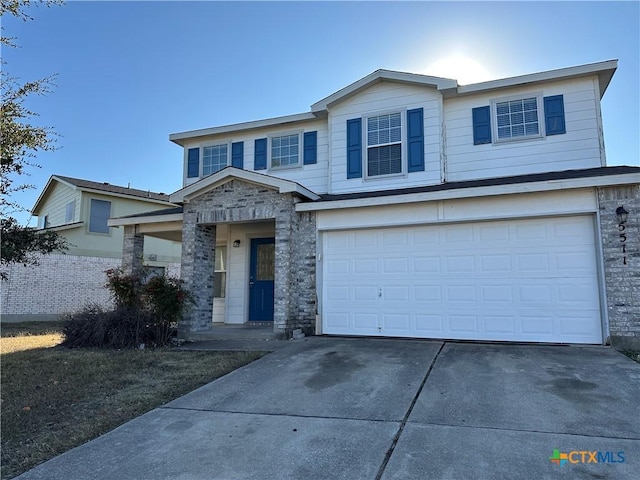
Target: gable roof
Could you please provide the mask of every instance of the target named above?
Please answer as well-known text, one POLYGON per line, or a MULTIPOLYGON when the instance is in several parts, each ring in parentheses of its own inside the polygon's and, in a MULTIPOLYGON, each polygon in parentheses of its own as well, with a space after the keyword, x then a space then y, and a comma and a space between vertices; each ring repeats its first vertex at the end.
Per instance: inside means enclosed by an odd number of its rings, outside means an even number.
POLYGON ((181 203, 230 181, 236 179, 278 190, 281 193, 295 193, 304 198, 311 200, 317 200, 321 197, 296 182, 291 181, 255 172, 228 166, 223 169, 171 194, 171 201, 175 203, 181 203))
POLYGON ((373 85, 384 81, 388 81, 433 87, 439 90, 454 90, 458 87, 457 80, 418 74, 380 69, 372 73, 351 84, 315 103, 311 107, 311 112, 317 112, 326 110, 333 105, 348 98, 373 85))
POLYGON ((169 205, 173 205, 170 201, 170 196, 166 194, 154 192, 127 187, 113 185, 106 182, 99 182, 58 175, 52 175, 39 196, 32 210, 36 215, 55 183, 60 183, 69 187, 77 190, 130 199, 143 200, 153 203, 159 203, 169 205))
POLYGON ((308 112, 253 121, 170 134, 169 140, 184 147, 185 140, 200 137, 219 134, 243 131, 251 129, 311 121, 327 117, 329 108, 334 105, 348 98, 377 83, 385 81, 425 86, 434 88, 441 92, 444 98, 450 98, 487 92, 499 89, 592 75, 597 75, 599 83, 600 99, 603 96, 617 68, 617 59, 558 69, 461 86, 453 79, 403 72, 379 69, 313 104, 308 112))

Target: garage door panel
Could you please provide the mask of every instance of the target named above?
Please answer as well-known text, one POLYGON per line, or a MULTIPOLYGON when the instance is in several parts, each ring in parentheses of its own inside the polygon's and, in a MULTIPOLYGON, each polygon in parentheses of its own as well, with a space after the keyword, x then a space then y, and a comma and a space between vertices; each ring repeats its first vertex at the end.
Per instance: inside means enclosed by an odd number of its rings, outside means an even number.
POLYGON ((323 237, 323 333, 493 340, 600 343, 602 338, 593 221, 592 217, 578 217, 504 221, 438 226, 428 226, 325 233, 323 237))

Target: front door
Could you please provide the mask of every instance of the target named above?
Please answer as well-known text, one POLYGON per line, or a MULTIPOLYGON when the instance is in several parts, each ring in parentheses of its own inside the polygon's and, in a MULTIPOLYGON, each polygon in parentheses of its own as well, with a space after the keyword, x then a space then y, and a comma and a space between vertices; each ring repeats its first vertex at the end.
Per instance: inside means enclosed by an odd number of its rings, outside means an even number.
POLYGON ((250 265, 249 292, 249 321, 273 321, 274 305, 274 285, 275 263, 275 238, 258 238, 251 240, 250 265))

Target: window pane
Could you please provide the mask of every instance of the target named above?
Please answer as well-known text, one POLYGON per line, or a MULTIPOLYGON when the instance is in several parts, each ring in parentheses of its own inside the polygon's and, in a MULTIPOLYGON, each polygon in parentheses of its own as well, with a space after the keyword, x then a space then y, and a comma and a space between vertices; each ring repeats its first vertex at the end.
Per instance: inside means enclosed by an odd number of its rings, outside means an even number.
POLYGON ((496 118, 498 130, 498 139, 504 139, 527 136, 535 136, 539 135, 537 106, 537 97, 530 97, 532 98, 521 99, 505 102, 496 103, 496 118))
POLYGON ((402 172, 401 153, 401 147, 400 143, 395 145, 391 145, 371 148, 368 149, 368 156, 367 163, 369 176, 373 176, 400 173, 402 172))
POLYGON ((225 145, 209 146, 203 148, 203 175, 209 175, 218 171, 227 166, 227 160, 228 148, 226 144, 225 145))
POLYGON ((271 167, 278 167, 293 166, 299 164, 299 135, 295 134, 281 137, 273 137, 271 140, 271 167))
POLYGON ((66 205, 65 218, 65 223, 68 223, 73 221, 75 216, 75 200, 70 202, 66 205))
POLYGON ((537 123, 533 123, 531 124, 527 124, 526 127, 526 134, 529 135, 537 135, 539 132, 537 123))
POLYGON ((214 298, 225 298, 226 294, 226 272, 214 272, 214 298))
POLYGON ((223 246, 220 246, 215 248, 215 271, 226 271, 226 257, 227 247, 223 246))
POLYGON ((256 280, 261 281, 267 281, 274 280, 275 276, 275 246, 274 242, 269 244, 261 244, 257 246, 257 263, 256 280))
POLYGON ((90 212, 89 231, 96 233, 109 233, 109 227, 107 226, 107 222, 110 216, 110 212, 111 202, 93 199, 91 199, 90 212))
POLYGON ((390 114, 382 115, 375 117, 369 117, 367 120, 367 145, 370 146, 383 145, 391 143, 401 142, 402 138, 401 119, 401 115, 399 112, 390 114))

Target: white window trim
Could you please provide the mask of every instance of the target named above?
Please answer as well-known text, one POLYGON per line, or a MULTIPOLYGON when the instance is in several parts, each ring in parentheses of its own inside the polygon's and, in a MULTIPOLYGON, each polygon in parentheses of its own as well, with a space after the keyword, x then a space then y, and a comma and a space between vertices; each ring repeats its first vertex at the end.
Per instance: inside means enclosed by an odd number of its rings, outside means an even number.
POLYGON ((374 112, 362 116, 362 126, 363 152, 362 156, 363 162, 363 180, 383 180, 396 177, 406 177, 408 169, 407 150, 406 128, 407 118, 407 108, 400 108, 374 112), (401 172, 382 175, 368 175, 368 133, 367 128, 368 118, 375 117, 393 113, 400 113, 401 119, 401 172))
POLYGON ((292 131, 280 132, 268 135, 267 154, 267 161, 268 171, 281 171, 286 170, 301 169, 303 165, 303 157, 304 151, 303 136, 304 130, 296 130, 292 131), (293 135, 298 135, 298 144, 299 148, 298 153, 298 163, 294 165, 278 166, 276 167, 272 166, 272 139, 293 135))
POLYGON ((503 97, 495 98, 490 101, 491 109, 491 114, 492 144, 500 144, 518 142, 524 142, 534 140, 539 140, 546 137, 543 98, 543 93, 538 91, 539 92, 533 92, 525 93, 503 97), (497 109, 497 104, 499 103, 527 98, 532 98, 536 98, 538 118, 538 127, 539 133, 536 135, 527 135, 519 137, 499 139, 498 136, 497 109))
POLYGON ((210 142, 203 144, 199 145, 199 153, 200 157, 199 168, 199 178, 203 178, 206 176, 209 176, 217 172, 209 173, 205 175, 204 172, 204 149, 208 147, 222 146, 225 145, 227 146, 227 154, 226 165, 220 169, 224 168, 230 165, 231 157, 231 140, 226 142, 210 142))

